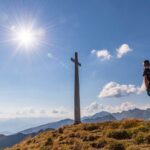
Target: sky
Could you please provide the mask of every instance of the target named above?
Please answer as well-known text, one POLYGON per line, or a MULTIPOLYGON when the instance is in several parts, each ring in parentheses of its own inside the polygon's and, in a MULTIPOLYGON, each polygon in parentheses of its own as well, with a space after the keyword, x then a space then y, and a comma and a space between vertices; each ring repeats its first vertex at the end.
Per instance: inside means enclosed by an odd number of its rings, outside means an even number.
POLYGON ((56 120, 63 118, 73 118, 74 98, 74 65, 70 59, 77 50, 79 56, 79 60, 82 65, 79 69, 80 75, 81 115, 83 116, 90 115, 103 110, 111 112, 117 112, 130 109, 137 108, 145 109, 150 107, 150 99, 144 90, 141 86, 143 82, 143 60, 149 59, 150 53, 150 47, 149 43, 150 39, 150 8, 150 1, 144 0, 94 0, 90 1, 84 0, 43 0, 12 0, 1 0, 0 3, 0 120, 19 118, 50 118, 49 121, 56 120), (29 41, 27 32, 33 32, 29 41))

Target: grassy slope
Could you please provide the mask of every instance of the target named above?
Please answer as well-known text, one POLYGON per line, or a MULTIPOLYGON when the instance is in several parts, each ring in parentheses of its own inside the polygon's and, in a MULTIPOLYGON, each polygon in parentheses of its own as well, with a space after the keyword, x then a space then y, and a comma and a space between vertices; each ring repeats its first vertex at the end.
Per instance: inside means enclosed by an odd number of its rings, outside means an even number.
POLYGON ((97 150, 95 149, 107 150, 150 150, 150 121, 134 120, 125 120, 121 121, 117 121, 100 123, 83 124, 66 126, 57 130, 44 132, 40 134, 33 138, 29 138, 17 145, 16 145, 8 150, 51 150, 49 149, 56 150, 97 150))

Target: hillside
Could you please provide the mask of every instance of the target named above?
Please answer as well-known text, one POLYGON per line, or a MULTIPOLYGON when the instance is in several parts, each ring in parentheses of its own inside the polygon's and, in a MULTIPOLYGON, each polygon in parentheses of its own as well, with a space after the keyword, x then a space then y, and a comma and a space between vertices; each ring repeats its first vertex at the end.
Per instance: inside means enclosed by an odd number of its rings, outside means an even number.
POLYGON ((54 129, 49 128, 51 129, 42 130, 36 133, 27 133, 29 134, 18 133, 11 135, 6 135, 8 136, 2 135, 0 135, 0 149, 4 149, 4 148, 12 146, 30 136, 31 137, 33 137, 38 134, 42 132, 43 131, 52 130, 54 129))
POLYGON ((150 121, 146 121, 131 119, 132 120, 127 119, 129 120, 116 121, 99 123, 85 123, 77 125, 67 125, 63 127, 53 131, 47 131, 43 132, 32 138, 29 138, 23 141, 19 144, 13 147, 6 150, 51 150, 49 149, 56 150, 94 150, 98 149, 105 150, 150 150, 150 121))

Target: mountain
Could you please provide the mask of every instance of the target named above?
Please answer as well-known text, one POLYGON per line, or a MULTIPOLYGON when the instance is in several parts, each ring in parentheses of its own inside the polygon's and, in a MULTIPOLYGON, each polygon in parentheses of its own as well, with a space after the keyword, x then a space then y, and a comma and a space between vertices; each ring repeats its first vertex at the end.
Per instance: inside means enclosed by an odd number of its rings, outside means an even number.
POLYGON ((40 130, 44 130, 52 128, 53 129, 55 129, 65 125, 68 125, 73 123, 73 120, 69 119, 65 119, 63 120, 62 120, 55 122, 50 123, 35 127, 31 128, 30 128, 26 130, 21 131, 20 133, 26 134, 35 133, 39 132, 40 130))
POLYGON ((108 115, 112 113, 110 113, 105 111, 100 111, 102 112, 99 112, 93 115, 92 118, 103 117, 108 115))
POLYGON ((17 134, 7 136, 3 135, 0 135, 0 149, 1 149, 12 146, 17 143, 23 140, 27 137, 29 136, 33 136, 37 134, 31 133, 33 134, 26 135, 21 133, 17 133, 17 134))
MULTIPOLYGON (((125 111, 118 113, 111 113, 104 111, 97 113, 91 116, 87 116, 82 118, 82 122, 88 123, 93 122, 93 123, 96 122, 103 122, 108 121, 121 120, 127 118, 136 118, 140 119, 149 120, 150 118, 150 109, 145 110, 141 110, 136 108, 136 109, 125 111)), ((73 123, 73 120, 69 119, 64 119, 59 121, 46 124, 31 128, 28 129, 20 132, 20 133, 27 134, 39 132, 41 130, 45 130, 51 128, 55 129, 61 127, 65 125, 69 125, 73 123)))
MULTIPOLYGON (((65 119, 63 120, 59 120, 61 121, 54 122, 39 126, 31 128, 28 129, 20 132, 20 133, 27 134, 39 132, 41 130, 45 130, 51 128, 55 129, 61 127, 65 125, 68 125, 73 124, 74 121, 70 119, 65 119)), ((88 117, 85 117, 81 120, 84 122, 97 122, 112 121, 117 119, 109 113, 107 112, 101 112, 99 113, 98 113, 92 116, 88 117)))
MULTIPOLYGON (((32 133, 28 134, 18 133, 11 135, 6 136, 4 135, 0 135, 0 149, 4 149, 4 148, 12 146, 18 143, 28 137, 33 137, 43 131, 42 129, 41 131, 40 131, 36 133, 32 133)), ((52 130, 54 129, 50 129, 48 130, 52 130)), ((47 131, 46 129, 45 131, 47 131)))
POLYGON ((100 149, 111 150, 149 150, 150 146, 150 121, 143 121, 135 119, 127 119, 129 120, 116 121, 101 123, 86 123, 75 125, 69 125, 65 126, 53 131, 49 131, 43 132, 32 138, 29 138, 25 140, 11 148, 7 149, 8 150, 23 150, 21 149, 28 150, 55 150, 59 149, 64 150, 96 150, 100 149))
POLYGON ((99 117, 98 115, 93 117, 93 116, 85 119, 81 121, 87 123, 93 123, 100 122, 113 121, 117 119, 113 116, 114 115, 109 114, 104 116, 100 117, 102 116, 99 117))
POLYGON ((150 108, 145 110, 140 110, 142 109, 134 108, 136 109, 121 112, 119 113, 112 113, 113 116, 118 120, 124 119, 127 118, 135 118, 147 120, 150 120, 150 108))
MULTIPOLYGON (((44 125, 44 130, 46 128, 45 125, 49 128, 49 124, 50 126, 52 128, 57 128, 61 126, 61 121, 55 122, 54 121, 52 118, 15 118, 17 119, 13 119, 2 121, 0 121, 0 134, 9 135, 11 135, 19 132, 25 130, 26 132, 26 129, 30 129, 34 127, 40 127, 44 125), (52 122, 52 124, 50 123, 48 122, 52 122)), ((92 116, 87 116, 82 118, 82 121, 86 120, 95 119, 94 123, 96 121, 95 117, 96 118, 100 121, 99 117, 103 117, 109 114, 114 115, 112 116, 118 120, 120 120, 126 118, 139 118, 147 120, 150 119, 150 109, 145 110, 141 110, 136 108, 136 109, 125 111, 118 113, 112 113, 112 114, 108 112, 104 111, 100 112, 97 113, 92 116)), ((66 123, 70 124, 70 122, 63 123, 65 121, 62 121, 62 126, 63 125, 68 124, 66 123)), ((100 119, 104 120, 106 119, 102 118, 100 119)), ((40 129, 36 131, 34 132, 36 132, 40 130, 40 129)), ((31 133, 30 131, 29 133, 31 133)), ((27 133, 28 135, 28 132, 27 133)))
POLYGON ((7 131, 4 131, 0 132, 0 134, 5 135, 10 135, 14 133, 12 133, 7 131))
POLYGON ((2 149, 13 145, 19 142, 24 139, 27 135, 25 135, 20 133, 18 134, 11 135, 9 136, 1 135, 0 138, 0 149, 2 149))
POLYGON ((114 113, 110 113, 105 111, 99 112, 95 114, 92 116, 87 116, 82 118, 83 122, 85 120, 90 120, 90 119, 94 120, 95 119, 96 121, 96 118, 98 122, 99 120, 98 118, 104 117, 108 115, 112 116, 111 115, 115 118, 114 119, 120 120, 128 118, 135 118, 139 119, 150 120, 150 108, 146 109, 147 110, 143 110, 136 108, 131 110, 125 111, 114 113))
POLYGON ((61 120, 56 122, 50 123, 43 125, 32 128, 25 130, 21 131, 21 132, 11 135, 6 136, 2 134, 0 134, 0 149, 4 149, 4 148, 12 146, 28 137, 33 137, 43 131, 52 130, 60 127, 66 125, 72 124, 73 122, 73 120, 69 119, 64 119, 66 120, 61 120))
POLYGON ((86 116, 82 117, 82 120, 84 120, 92 118, 93 119, 103 117, 107 115, 111 114, 111 113, 104 111, 100 111, 102 112, 99 112, 91 116, 86 116))

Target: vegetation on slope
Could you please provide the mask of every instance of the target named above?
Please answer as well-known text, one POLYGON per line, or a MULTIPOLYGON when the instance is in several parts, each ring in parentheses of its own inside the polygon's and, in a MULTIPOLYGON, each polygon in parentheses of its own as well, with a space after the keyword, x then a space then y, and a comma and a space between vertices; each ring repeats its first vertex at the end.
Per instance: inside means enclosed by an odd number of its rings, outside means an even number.
POLYGON ((128 120, 116 121, 100 123, 81 124, 77 125, 71 125, 65 126, 54 131, 48 131, 41 133, 33 138, 29 138, 25 140, 19 144, 7 150, 52 150, 94 150, 98 149, 105 150, 150 150, 150 121, 145 121, 132 119, 128 120))

